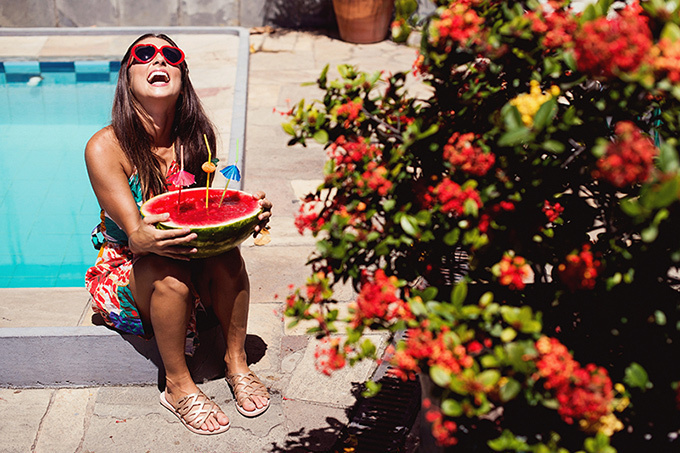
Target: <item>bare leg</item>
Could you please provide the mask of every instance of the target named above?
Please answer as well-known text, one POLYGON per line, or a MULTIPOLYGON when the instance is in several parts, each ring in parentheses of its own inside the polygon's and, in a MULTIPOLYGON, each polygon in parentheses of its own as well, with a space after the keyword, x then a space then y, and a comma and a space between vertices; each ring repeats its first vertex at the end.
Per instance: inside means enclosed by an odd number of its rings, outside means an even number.
MULTIPOLYGON (((188 264, 155 255, 148 255, 136 261, 131 274, 130 288, 146 330, 151 327, 155 335, 158 347, 166 372, 166 398, 173 405, 184 396, 199 391, 189 372, 184 354, 186 330, 193 304, 193 298, 190 288, 191 270, 188 264)), ((228 418, 223 414, 209 417, 200 429, 213 431, 228 423, 228 418)))
MULTIPOLYGON (((221 325, 226 342, 225 365, 228 373, 246 373, 250 371, 247 364, 245 349, 245 345, 250 297, 250 286, 245 266, 238 247, 224 254, 204 260, 195 270, 195 279, 202 302, 212 307, 221 325)), ((267 398, 255 396, 250 400, 245 401, 243 406, 246 411, 251 411, 265 406, 268 402, 267 398)))

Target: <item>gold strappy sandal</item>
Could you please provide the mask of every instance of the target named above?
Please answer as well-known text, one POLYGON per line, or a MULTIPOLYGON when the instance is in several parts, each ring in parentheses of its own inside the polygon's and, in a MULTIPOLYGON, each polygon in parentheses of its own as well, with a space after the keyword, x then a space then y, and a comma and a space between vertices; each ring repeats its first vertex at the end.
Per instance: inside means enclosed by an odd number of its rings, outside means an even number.
POLYGON ((209 399, 204 393, 199 391, 199 392, 187 395, 178 401, 176 407, 169 403, 164 392, 160 394, 160 401, 162 405, 175 414, 187 429, 197 434, 206 435, 210 435, 222 433, 226 431, 230 428, 230 422, 213 431, 202 430, 200 428, 210 415, 223 412, 216 403, 209 399))
POLYGON ((243 415, 247 417, 254 417, 263 413, 269 408, 269 404, 270 396, 265 385, 260 381, 254 373, 250 372, 246 373, 237 373, 231 374, 227 373, 226 380, 231 387, 235 397, 237 410, 243 415), (268 400, 267 404, 261 408, 250 411, 245 410, 242 403, 249 399, 254 403, 253 396, 257 396, 266 397, 268 400))

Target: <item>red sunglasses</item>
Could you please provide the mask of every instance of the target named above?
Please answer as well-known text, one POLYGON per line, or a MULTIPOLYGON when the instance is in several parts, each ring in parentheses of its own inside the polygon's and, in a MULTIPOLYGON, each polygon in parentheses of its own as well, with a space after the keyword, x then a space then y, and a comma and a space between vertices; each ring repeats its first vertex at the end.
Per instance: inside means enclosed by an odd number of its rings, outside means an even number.
POLYGON ((182 50, 177 47, 169 45, 165 45, 159 48, 152 44, 137 44, 132 48, 130 58, 127 65, 128 67, 132 64, 133 59, 140 63, 146 64, 153 60, 159 52, 161 53, 166 62, 171 65, 176 66, 184 61, 185 56, 182 50))

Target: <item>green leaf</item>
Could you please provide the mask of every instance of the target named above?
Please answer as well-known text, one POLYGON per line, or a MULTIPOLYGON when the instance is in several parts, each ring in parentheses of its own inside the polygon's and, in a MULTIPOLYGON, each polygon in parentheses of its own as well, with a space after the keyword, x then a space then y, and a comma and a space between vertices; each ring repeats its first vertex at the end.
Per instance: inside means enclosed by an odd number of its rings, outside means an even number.
POLYGON ((497 370, 490 369, 492 370, 486 370, 482 372, 478 375, 476 380, 486 387, 490 387, 497 383, 501 376, 500 372, 497 370))
POLYGON ((429 370, 429 374, 434 383, 440 387, 444 388, 448 387, 449 383, 451 382, 451 378, 450 374, 442 368, 434 364, 429 370))
POLYGON ((324 130, 319 130, 314 134, 313 138, 319 143, 323 145, 324 145, 329 142, 329 137, 328 133, 324 130))
POLYGON ((451 293, 451 301, 454 306, 461 307, 467 295, 468 290, 467 285, 464 281, 457 283, 451 293))
POLYGON ((512 341, 517 335, 517 333, 515 329, 508 327, 501 332, 500 339, 504 342, 506 343, 512 341))
POLYGON ((451 246, 457 244, 460 238, 460 231, 457 227, 447 233, 444 237, 444 240, 445 244, 451 246))
POLYGON ((420 231, 415 217, 404 214, 400 220, 400 224, 403 230, 409 235, 416 238, 420 231))
POLYGON ((546 127, 553 119, 557 112, 557 104, 556 99, 553 98, 543 103, 539 109, 534 117, 533 125, 535 129, 540 130, 546 127))
POLYGON ((504 385, 502 385, 499 391, 499 395, 501 399, 501 401, 506 402, 516 397, 521 390, 521 386, 519 382, 512 378, 508 378, 504 385))
POLYGON ((565 148, 565 145, 561 142, 554 140, 548 140, 543 143, 543 149, 550 152, 556 153, 558 154, 563 152, 565 148))
POLYGON ((458 401, 451 399, 444 399, 441 405, 441 409, 444 414, 451 417, 456 417, 461 416, 463 412, 462 405, 458 401))
POLYGON ((638 388, 642 390, 643 392, 653 387, 653 384, 649 380, 648 375, 646 371, 642 366, 635 362, 633 362, 626 368, 624 377, 624 381, 629 387, 638 388))
POLYGON ((366 388, 362 394, 363 397, 367 398, 371 398, 377 395, 381 389, 381 384, 370 380, 365 383, 366 388))
POLYGON ((283 131, 290 135, 295 136, 295 130, 291 123, 287 122, 282 124, 283 131))
POLYGON ((661 32, 660 39, 667 39, 673 42, 680 39, 680 27, 678 24, 671 22, 667 22, 661 32))
POLYGON ((520 128, 507 132, 501 136, 498 142, 498 146, 512 146, 521 144, 528 141, 532 135, 530 129, 524 127, 520 127, 520 128))

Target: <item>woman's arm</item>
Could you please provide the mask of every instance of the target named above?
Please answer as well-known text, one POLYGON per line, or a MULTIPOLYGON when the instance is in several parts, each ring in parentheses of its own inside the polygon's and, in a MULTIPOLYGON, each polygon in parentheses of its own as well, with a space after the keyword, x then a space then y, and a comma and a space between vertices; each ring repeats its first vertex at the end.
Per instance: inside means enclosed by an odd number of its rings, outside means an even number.
POLYGON ((159 230, 154 227, 155 223, 167 219, 168 214, 153 216, 142 218, 129 186, 128 179, 133 170, 110 128, 104 128, 95 134, 86 145, 85 160, 91 184, 100 205, 117 225, 127 234, 130 250, 134 253, 140 255, 152 253, 177 259, 186 259, 197 250, 183 245, 197 237, 189 229, 159 230))

